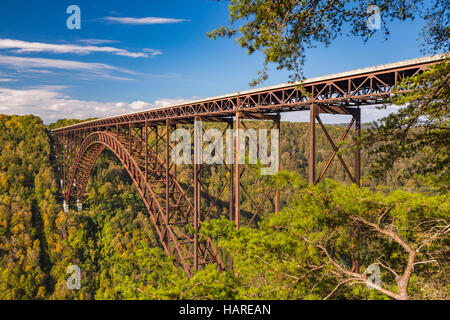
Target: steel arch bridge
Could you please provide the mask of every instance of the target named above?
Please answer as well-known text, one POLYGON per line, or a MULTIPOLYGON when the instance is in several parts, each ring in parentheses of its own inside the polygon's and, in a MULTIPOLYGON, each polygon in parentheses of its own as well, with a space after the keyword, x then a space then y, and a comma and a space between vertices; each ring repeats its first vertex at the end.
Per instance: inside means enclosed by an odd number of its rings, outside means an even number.
MULTIPOLYGON (((217 206, 220 195, 229 187, 228 218, 235 222, 237 229, 241 224, 241 202, 244 195, 250 199, 253 207, 249 224, 253 223, 272 193, 275 212, 280 211, 280 190, 269 189, 259 204, 243 185, 242 178, 247 165, 238 162, 239 129, 246 126, 244 120, 255 119, 273 122, 273 127, 280 128, 280 114, 284 112, 310 110, 309 147, 309 184, 321 182, 333 159, 337 157, 347 175, 353 183, 360 185, 360 149, 354 150, 353 173, 339 153, 339 145, 332 139, 320 118, 320 114, 350 115, 352 118, 339 142, 345 139, 353 125, 356 138, 360 135, 361 107, 382 103, 392 95, 394 87, 405 78, 427 70, 430 66, 448 58, 448 55, 437 55, 316 78, 303 81, 301 86, 297 83, 286 84, 210 98, 177 105, 89 121, 53 130, 52 134, 61 175, 61 184, 65 199, 64 206, 66 210, 73 199, 81 207, 87 183, 95 163, 103 151, 107 149, 114 153, 130 176, 142 198, 159 239, 167 254, 176 257, 176 263, 182 267, 188 275, 202 266, 214 262, 221 268, 226 268, 219 251, 210 240, 199 239, 198 232, 202 223, 210 217, 211 208, 217 206), (192 195, 180 183, 177 174, 177 165, 171 161, 170 156, 173 146, 169 135, 178 127, 196 122, 196 121, 225 123, 226 129, 235 129, 234 164, 224 164, 227 173, 223 187, 218 196, 211 196, 206 185, 202 182, 201 173, 206 164, 193 164, 192 195), (333 150, 324 168, 316 176, 316 122, 321 127, 333 150), (207 197, 211 207, 202 208, 202 200, 207 197)), ((201 144, 194 140, 194 153, 201 151, 201 144)))

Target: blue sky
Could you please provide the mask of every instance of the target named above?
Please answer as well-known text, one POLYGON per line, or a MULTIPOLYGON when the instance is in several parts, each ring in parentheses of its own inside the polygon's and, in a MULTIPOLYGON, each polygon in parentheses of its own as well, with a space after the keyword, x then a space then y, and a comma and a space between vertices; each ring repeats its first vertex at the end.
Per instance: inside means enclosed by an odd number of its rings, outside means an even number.
MULTIPOLYGON (((158 106, 249 89, 248 83, 262 66, 263 57, 258 53, 249 56, 231 39, 210 40, 205 33, 228 23, 228 3, 204 0, 176 1, 106 1, 18 0, 2 2, 0 13, 0 113, 13 114, 35 114, 41 116, 47 124, 63 117, 85 118, 94 116, 98 117, 149 109, 158 106), (81 10, 81 30, 69 30, 66 25, 68 5, 78 5, 81 10)), ((425 22, 417 20, 413 22, 388 22, 392 36, 386 42, 380 33, 367 43, 358 38, 343 36, 335 40, 327 49, 321 45, 307 52, 307 60, 304 70, 307 78, 424 56, 420 51, 419 33, 425 22)), ((269 80, 263 86, 288 82, 288 74, 271 67, 269 80)), ((387 112, 371 110, 363 114, 363 121, 372 121, 387 112)), ((305 120, 307 115, 290 114, 284 120, 305 120)))

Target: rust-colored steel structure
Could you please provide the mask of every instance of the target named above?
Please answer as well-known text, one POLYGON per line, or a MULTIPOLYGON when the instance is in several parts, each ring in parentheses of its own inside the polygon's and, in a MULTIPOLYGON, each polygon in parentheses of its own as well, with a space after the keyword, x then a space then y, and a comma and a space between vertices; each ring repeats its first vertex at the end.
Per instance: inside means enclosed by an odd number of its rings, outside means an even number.
MULTIPOLYGON (((310 110, 310 133, 309 182, 313 184, 321 181, 333 159, 337 157, 350 180, 359 186, 360 178, 360 150, 355 151, 353 173, 339 153, 339 142, 343 141, 354 125, 356 138, 361 134, 361 107, 381 103, 390 97, 395 86, 405 78, 426 70, 429 66, 445 59, 444 55, 438 55, 306 80, 301 83, 293 83, 252 90, 161 108, 89 121, 57 129, 52 131, 61 174, 61 180, 66 206, 73 200, 82 203, 88 180, 97 159, 106 148, 112 151, 122 163, 139 191, 160 241, 167 254, 176 257, 176 261, 189 275, 203 265, 214 262, 221 268, 227 267, 219 251, 210 240, 200 240, 198 234, 201 224, 208 219, 212 208, 216 206, 219 197, 225 189, 229 187, 229 219, 235 222, 237 229, 241 224, 241 198, 244 193, 255 207, 248 224, 253 224, 257 215, 261 213, 263 204, 273 193, 275 211, 280 210, 280 191, 271 189, 263 197, 263 203, 256 203, 241 181, 246 166, 238 162, 239 128, 245 128, 245 119, 271 120, 276 128, 280 128, 280 113, 287 112, 310 110), (202 180, 200 173, 205 164, 193 163, 193 197, 188 197, 188 192, 177 179, 177 165, 171 161, 170 156, 173 146, 170 137, 171 132, 179 126, 191 124, 196 121, 225 123, 227 128, 235 128, 235 159, 234 164, 226 164, 227 180, 218 196, 212 198, 202 180), (339 141, 335 143, 327 131, 320 117, 323 113, 350 115, 352 119, 339 141), (316 177, 315 152, 316 122, 322 128, 334 152, 316 177), (210 208, 202 208, 202 195, 210 200, 210 208)), ((194 154, 201 151, 201 143, 194 141, 194 154)))

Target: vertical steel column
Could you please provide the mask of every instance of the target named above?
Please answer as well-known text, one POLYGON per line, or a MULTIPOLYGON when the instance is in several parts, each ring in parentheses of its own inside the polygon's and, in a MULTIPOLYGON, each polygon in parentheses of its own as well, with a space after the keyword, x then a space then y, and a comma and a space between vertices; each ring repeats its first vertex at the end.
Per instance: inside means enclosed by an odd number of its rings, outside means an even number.
MULTIPOLYGON (((68 191, 68 189, 70 181, 71 157, 70 158, 71 153, 70 138, 70 132, 66 134, 66 143, 67 149, 66 154, 67 152, 66 159, 66 177, 65 179, 66 191, 68 191)), ((67 204, 69 204, 70 199, 70 195, 68 192, 66 196, 67 200, 67 204)))
MULTIPOLYGON (((355 149, 355 160, 354 177, 356 184, 360 187, 361 162, 361 150, 359 146, 355 149)), ((361 135, 361 111, 358 105, 358 108, 354 110, 355 112, 355 135, 356 139, 359 139, 361 135)))
POLYGON ((69 131, 68 136, 68 173, 68 182, 70 182, 69 179, 70 181, 71 164, 73 157, 73 149, 72 145, 73 137, 73 131, 69 131))
MULTIPOLYGON (((230 175, 229 180, 230 178, 229 195, 229 220, 232 221, 234 220, 234 213, 233 215, 234 204, 234 163, 233 159, 230 164, 229 162, 230 175)), ((231 129, 233 129, 233 122, 231 122, 231 129)), ((232 146, 232 150, 234 150, 234 146, 232 146)), ((229 126, 227 127, 230 127, 230 123, 229 126)))
POLYGON ((145 138, 145 181, 147 184, 148 180, 148 165, 149 167, 148 158, 148 135, 149 137, 148 130, 148 125, 147 120, 144 125, 145 125, 145 134, 144 132, 145 138))
MULTIPOLYGON (((62 154, 62 148, 61 137, 59 134, 55 136, 55 137, 58 144, 58 152, 57 154, 59 166, 59 183, 61 186, 61 183, 63 175, 63 171, 62 154)), ((62 191, 63 191, 62 185, 61 187, 62 191)))
POLYGON ((62 174, 61 178, 63 182, 63 194, 66 195, 64 194, 65 188, 65 180, 66 168, 65 149, 65 134, 63 133, 61 137, 61 160, 62 170, 62 174))
MULTIPOLYGON (((51 138, 52 143, 54 143, 55 153, 55 161, 58 167, 59 168, 60 168, 59 163, 59 150, 58 137, 53 135, 52 134, 51 138)), ((58 174, 57 178, 59 179, 60 178, 59 174, 60 176, 61 169, 58 169, 58 174)), ((59 180, 58 182, 60 182, 59 180)))
MULTIPOLYGON (((170 175, 169 168, 170 163, 169 160, 169 132, 170 120, 166 118, 166 135, 165 139, 166 144, 165 149, 166 156, 165 163, 166 167, 165 174, 166 175, 165 180, 165 199, 166 203, 165 207, 166 215, 166 228, 168 228, 169 220, 169 189, 169 173, 170 175)), ((166 230, 166 235, 168 239, 169 236, 169 232, 170 231, 166 230)), ((170 251, 170 244, 168 241, 168 247, 170 251)))
MULTIPOLYGON (((173 164, 173 177, 176 181, 177 179, 177 164, 175 161, 173 164)), ((174 132, 177 128, 177 126, 175 122, 173 125, 172 123, 172 129, 174 132)))
POLYGON ((76 153, 78 146, 78 130, 74 130, 73 133, 72 139, 73 147, 73 153, 72 151, 73 159, 76 155, 76 153))
MULTIPOLYGON (((359 237, 358 232, 359 224, 356 220, 354 223, 354 232, 353 236, 354 246, 354 255, 352 263, 352 271, 358 273, 360 268, 359 261, 359 256, 358 239, 359 237)), ((354 159, 355 161, 354 176, 355 182, 359 188, 360 186, 360 181, 361 159, 361 150, 358 146, 355 150, 355 155, 354 159)), ((355 120, 355 135, 356 139, 359 139, 361 134, 361 111, 358 104, 358 108, 354 110, 354 114, 353 116, 355 120)))
MULTIPOLYGON (((70 154, 71 156, 70 139, 70 131, 66 136, 67 154, 66 162, 67 160, 66 169, 66 184, 68 187, 70 175, 70 168, 71 170, 70 163, 71 159, 70 154)), ((67 195, 68 197, 71 195, 67 195)), ((68 199, 69 201, 69 198, 68 199)))
POLYGON ((155 153, 158 154, 159 154, 159 143, 160 139, 159 138, 158 124, 156 124, 155 129, 155 153))
POLYGON ((67 176, 67 181, 69 184, 71 168, 72 154, 72 140, 71 138, 72 132, 69 132, 67 136, 68 155, 68 159, 67 160, 68 164, 67 169, 68 167, 67 176))
MULTIPOLYGON (((156 124, 155 127, 155 155, 159 156, 159 143, 158 128, 158 124, 156 124)), ((156 170, 158 166, 155 163, 155 170, 156 170)), ((161 174, 162 176, 162 171, 161 174)))
MULTIPOLYGON (((235 130, 234 129, 235 137, 235 182, 235 206, 234 215, 236 228, 239 229, 240 225, 240 179, 239 148, 239 133, 241 118, 241 113, 236 111, 236 115, 235 130)), ((238 105, 239 103, 239 97, 238 99, 238 105)))
POLYGON ((319 109, 317 105, 313 104, 310 107, 310 125, 309 144, 310 148, 309 157, 309 180, 308 180, 310 185, 314 185, 315 183, 315 142, 316 138, 315 125, 315 119, 318 113, 319 113, 319 109))
MULTIPOLYGON (((280 122, 280 115, 278 112, 278 118, 276 121, 276 129, 278 130, 279 134, 279 138, 277 144, 277 153, 276 155, 277 169, 280 170, 280 148, 281 132, 280 127, 281 129, 280 122)), ((280 210, 280 190, 277 186, 276 190, 275 199, 275 213, 278 213, 280 210)), ((270 142, 273 143, 273 141, 270 142)))
POLYGON ((201 206, 201 198, 200 200, 201 193, 199 179, 200 163, 201 151, 202 147, 201 142, 201 137, 202 131, 197 128, 197 124, 200 119, 196 116, 194 119, 194 216, 193 220, 194 230, 194 270, 198 270, 198 235, 199 225, 201 206))
POLYGON ((131 156, 132 148, 131 138, 132 132, 132 123, 129 123, 129 152, 131 156))
MULTIPOLYGON (((233 158, 230 159, 232 159, 231 163, 229 163, 230 174, 229 179, 230 179, 229 184, 229 219, 230 221, 234 221, 234 213, 233 215, 234 207, 234 163, 233 158)), ((228 260, 228 264, 229 270, 233 270, 233 265, 232 256, 230 255, 228 260)), ((228 130, 231 126, 231 129, 233 129, 233 121, 232 121, 228 123, 228 130)), ((232 146, 232 150, 234 150, 234 146, 232 146)), ((228 157, 225 158, 228 159, 228 157)))
POLYGON ((66 175, 67 177, 68 166, 67 168, 68 162, 68 148, 67 133, 65 133, 64 136, 64 168, 65 166, 64 173, 64 191, 66 188, 67 182, 66 175))
POLYGON ((66 185, 65 177, 66 173, 66 147, 65 134, 63 131, 61 139, 62 141, 62 157, 61 161, 62 165, 62 173, 63 189, 62 191, 64 199, 66 199, 65 189, 66 185))

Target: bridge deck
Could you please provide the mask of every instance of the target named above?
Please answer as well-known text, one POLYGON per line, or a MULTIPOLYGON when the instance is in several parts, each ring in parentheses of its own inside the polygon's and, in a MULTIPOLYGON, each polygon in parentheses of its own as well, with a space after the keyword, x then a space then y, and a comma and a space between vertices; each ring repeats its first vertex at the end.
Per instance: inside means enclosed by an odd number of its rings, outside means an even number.
POLYGON ((125 114, 93 120, 53 130, 52 133, 60 133, 98 127, 135 123, 164 121, 168 119, 181 122, 185 120, 191 121, 196 116, 201 116, 214 121, 233 116, 236 112, 240 111, 255 115, 304 110, 309 110, 310 105, 314 103, 320 105, 327 113, 341 113, 342 108, 334 108, 338 106, 348 107, 381 103, 383 99, 390 95, 394 86, 404 78, 424 70, 430 65, 448 58, 448 54, 443 54, 365 68, 303 80, 303 82, 287 83, 197 100, 181 104, 155 108, 149 110, 125 114))

